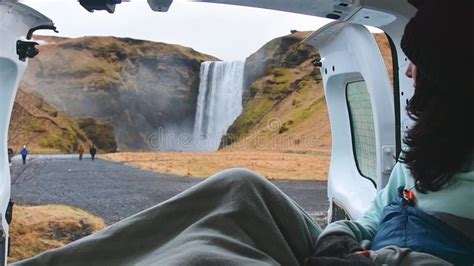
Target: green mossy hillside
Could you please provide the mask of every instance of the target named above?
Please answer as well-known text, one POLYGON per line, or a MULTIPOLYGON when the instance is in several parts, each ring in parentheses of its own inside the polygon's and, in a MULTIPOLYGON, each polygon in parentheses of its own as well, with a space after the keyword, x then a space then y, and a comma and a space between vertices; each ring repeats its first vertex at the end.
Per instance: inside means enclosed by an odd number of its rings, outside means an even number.
POLYGON ((77 149, 78 145, 89 145, 90 141, 82 130, 78 126, 74 119, 64 113, 59 111, 49 104, 39 95, 30 88, 23 86, 18 90, 14 105, 9 129, 8 144, 14 151, 18 152, 23 145, 27 145, 30 152, 37 153, 74 153, 77 149))
POLYGON ((311 62, 319 56, 318 52, 305 44, 301 44, 301 40, 310 33, 299 32, 270 41, 257 52, 247 59, 246 68, 253 69, 253 73, 261 72, 260 75, 245 76, 249 84, 243 96, 244 109, 242 113, 228 130, 221 143, 221 149, 252 149, 294 151, 311 151, 319 149, 327 149, 330 145, 330 136, 326 107, 319 68, 314 67, 311 62), (257 58, 267 63, 267 66, 257 63, 257 58))
POLYGON ((101 123, 97 122, 94 118, 83 118, 78 120, 78 125, 80 129, 84 131, 86 135, 93 143, 97 148, 106 152, 115 152, 117 149, 117 144, 114 135, 113 130, 113 126, 109 123, 101 123))

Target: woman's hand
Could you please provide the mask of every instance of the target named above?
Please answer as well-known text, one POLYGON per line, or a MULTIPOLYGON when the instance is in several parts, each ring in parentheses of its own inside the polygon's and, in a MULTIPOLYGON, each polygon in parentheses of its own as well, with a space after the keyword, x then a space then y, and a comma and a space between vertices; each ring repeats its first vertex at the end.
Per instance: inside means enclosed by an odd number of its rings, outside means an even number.
POLYGON ((324 236, 318 240, 313 256, 318 257, 342 257, 354 253, 358 251, 362 251, 364 250, 359 243, 355 238, 347 234, 329 234, 331 235, 324 236))
POLYGON ((349 235, 345 234, 331 234, 319 239, 313 256, 307 258, 304 264, 308 266, 315 265, 375 265, 361 246, 356 239, 349 235))

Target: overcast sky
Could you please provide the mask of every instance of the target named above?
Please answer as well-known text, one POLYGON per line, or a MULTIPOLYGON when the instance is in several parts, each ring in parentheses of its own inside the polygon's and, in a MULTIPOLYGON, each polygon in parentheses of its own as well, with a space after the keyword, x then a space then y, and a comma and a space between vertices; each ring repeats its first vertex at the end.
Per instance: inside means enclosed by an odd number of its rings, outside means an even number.
POLYGON ((192 48, 198 51, 212 55, 224 60, 244 59, 273 38, 289 34, 291 29, 295 29, 300 31, 315 30, 331 20, 283 12, 260 9, 217 4, 190 2, 175 0, 168 12, 164 13, 151 11, 146 0, 134 0, 117 5, 114 14, 110 14, 105 11, 97 11, 90 13, 81 7, 76 0, 29 0, 22 2, 36 9, 53 20, 60 34, 52 34, 47 31, 37 31, 42 34, 73 37, 88 36, 111 36, 128 37, 184 45, 192 48))

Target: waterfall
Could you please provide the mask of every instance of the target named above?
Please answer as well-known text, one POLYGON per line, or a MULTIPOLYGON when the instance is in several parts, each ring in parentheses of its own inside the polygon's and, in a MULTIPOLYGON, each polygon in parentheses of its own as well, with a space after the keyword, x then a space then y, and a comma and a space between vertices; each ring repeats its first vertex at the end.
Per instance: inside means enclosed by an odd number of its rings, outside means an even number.
POLYGON ((245 62, 241 61, 219 62, 202 62, 200 72, 200 82, 193 135, 194 150, 199 151, 216 151, 219 147, 220 142, 222 137, 226 132, 228 128, 240 114, 242 110, 243 76, 245 62))

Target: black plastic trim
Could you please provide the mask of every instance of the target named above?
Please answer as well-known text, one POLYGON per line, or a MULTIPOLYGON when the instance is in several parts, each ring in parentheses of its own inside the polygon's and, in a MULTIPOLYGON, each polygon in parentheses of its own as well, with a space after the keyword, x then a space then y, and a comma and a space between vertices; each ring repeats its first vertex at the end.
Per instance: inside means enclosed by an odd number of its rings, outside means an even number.
POLYGON ((395 120, 395 143, 396 151, 395 156, 397 160, 399 155, 401 152, 401 115, 400 100, 400 96, 398 60, 396 47, 393 41, 389 35, 385 33, 390 45, 392 57, 393 81, 394 106, 395 120))
POLYGON ((330 223, 341 220, 351 220, 351 218, 350 216, 344 208, 338 204, 333 200, 332 201, 332 214, 330 219, 330 223))
POLYGON ((26 39, 29 40, 32 38, 33 33, 37 30, 43 30, 41 29, 48 30, 52 30, 57 33, 58 33, 57 28, 53 25, 39 25, 41 26, 34 27, 29 30, 27 34, 26 39))
MULTIPOLYGON (((7 254, 5 254, 6 248, 6 239, 2 236, 0 235, 0 262, 1 262, 3 266, 3 264, 6 260, 7 254)), ((3 234, 3 233, 0 229, 0 234, 3 234)))
POLYGON ((8 224, 12 224, 11 223, 13 216, 13 207, 14 203, 10 198, 8 205, 5 215, 5 218, 8 224))

